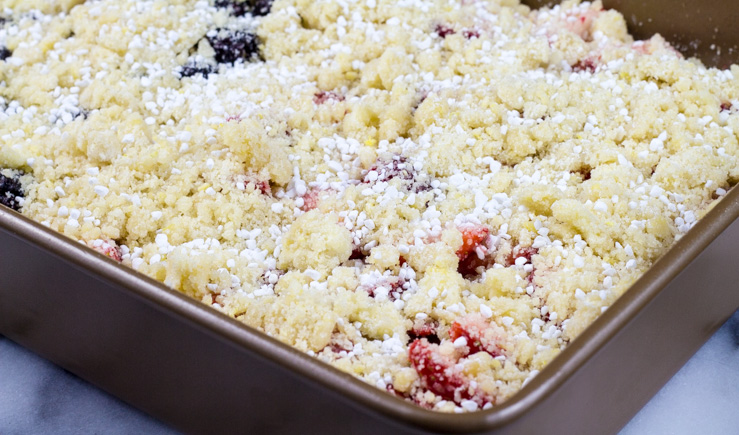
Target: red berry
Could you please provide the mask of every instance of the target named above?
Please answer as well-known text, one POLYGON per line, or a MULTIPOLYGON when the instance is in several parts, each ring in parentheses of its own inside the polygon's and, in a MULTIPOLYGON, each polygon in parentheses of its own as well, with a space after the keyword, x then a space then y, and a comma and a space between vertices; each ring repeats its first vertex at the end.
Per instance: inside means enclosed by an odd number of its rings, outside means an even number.
POLYGON ((320 200, 319 196, 321 191, 317 189, 311 189, 302 197, 303 201, 303 206, 299 208, 304 211, 307 212, 314 209, 318 207, 320 200))
POLYGON ((459 230, 462 234, 463 241, 462 246, 458 249, 456 253, 461 262, 472 255, 477 255, 479 249, 483 254, 487 252, 487 248, 484 243, 488 238, 490 231, 488 227, 481 225, 476 225, 473 224, 460 227, 459 230))
POLYGON ((454 341, 461 337, 466 339, 469 352, 466 354, 474 354, 480 352, 486 352, 495 357, 501 355, 502 353, 496 342, 503 333, 497 325, 493 325, 477 314, 472 314, 452 323, 452 325, 449 331, 450 339, 454 341))
POLYGON ((122 262, 122 253, 120 249, 117 245, 115 241, 111 240, 106 240, 99 244, 91 244, 92 249, 93 249, 110 258, 118 262, 122 262))
POLYGON ((478 267, 487 268, 493 259, 487 257, 488 249, 486 245, 490 231, 488 227, 482 225, 470 224, 458 228, 462 234, 463 241, 462 246, 458 249, 456 253, 459 259, 458 272, 466 277, 476 276, 478 267))
POLYGON ((431 343, 439 344, 440 340, 437 334, 438 324, 439 322, 427 319, 426 320, 416 319, 411 330, 407 331, 411 342, 420 338, 425 338, 431 343))
POLYGON ((597 67, 599 66, 600 56, 596 57, 589 57, 580 60, 572 66, 573 71, 578 72, 588 72, 592 73, 596 71, 597 67))
POLYGON ((456 33, 454 29, 449 26, 445 24, 440 24, 435 25, 434 32, 437 34, 442 38, 446 38, 447 36, 452 35, 456 33))
POLYGON ((335 101, 339 102, 344 101, 345 97, 342 95, 332 91, 319 91, 314 95, 313 100, 315 104, 320 105, 328 102, 329 101, 335 101))
POLYGON ((270 196, 272 194, 270 185, 269 180, 263 178, 255 174, 246 174, 238 177, 237 179, 237 183, 242 183, 246 186, 251 186, 253 189, 258 191, 265 195, 270 196))
POLYGON ((413 341, 409 348, 409 358, 412 365, 418 374, 420 378, 422 386, 446 400, 459 401, 458 397, 469 397, 468 390, 469 382, 467 378, 455 368, 455 362, 440 353, 438 345, 430 343, 424 338, 413 341))
POLYGON ((526 247, 516 246, 512 251, 507 258, 505 266, 508 267, 515 264, 516 260, 519 258, 526 258, 526 263, 532 263, 532 259, 534 255, 538 254, 538 249, 530 247, 526 247))
POLYGON ((466 29, 464 30, 463 31, 463 36, 467 39, 479 38, 481 33, 477 30, 473 29, 466 29))
MULTIPOLYGON (((400 298, 405 290, 403 287, 404 280, 396 276, 385 276, 375 282, 371 285, 363 285, 360 287, 368 293, 372 297, 376 297, 378 288, 381 287, 388 291, 387 297, 390 301, 394 301, 400 298)), ((362 254, 361 260, 362 259, 366 258, 366 255, 362 254)))

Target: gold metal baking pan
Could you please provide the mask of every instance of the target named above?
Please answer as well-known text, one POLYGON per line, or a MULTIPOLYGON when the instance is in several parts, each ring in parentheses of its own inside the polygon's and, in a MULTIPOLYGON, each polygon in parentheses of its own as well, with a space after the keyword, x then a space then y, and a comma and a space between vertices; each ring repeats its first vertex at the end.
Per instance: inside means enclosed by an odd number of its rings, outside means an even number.
MULTIPOLYGON (((192 433, 478 433, 607 433, 619 430, 739 306, 739 189, 734 189, 590 327, 512 399, 491 410, 459 415, 436 413, 400 400, 264 335, 5 208, 0 206, 0 333, 165 422, 192 433)), ((639 1, 613 0, 604 4, 624 13, 638 38, 659 31, 689 55, 697 55, 710 64, 724 66, 739 59, 737 11, 732 1, 639 1)))

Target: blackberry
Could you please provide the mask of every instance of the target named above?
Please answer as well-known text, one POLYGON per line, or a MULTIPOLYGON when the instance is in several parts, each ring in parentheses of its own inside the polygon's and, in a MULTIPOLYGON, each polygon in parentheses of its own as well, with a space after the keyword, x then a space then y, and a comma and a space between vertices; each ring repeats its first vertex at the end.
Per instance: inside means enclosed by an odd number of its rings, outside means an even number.
POLYGON ((211 65, 206 63, 202 63, 190 60, 185 65, 181 66, 179 70, 180 78, 191 77, 197 75, 201 75, 205 78, 208 78, 209 75, 215 72, 215 68, 211 65))
POLYGON ((253 0, 250 2, 252 7, 251 13, 255 16, 262 16, 266 15, 270 12, 273 0, 253 0))
POLYGON ((229 9, 230 14, 234 16, 240 17, 246 15, 250 8, 248 3, 245 1, 223 0, 216 0, 214 6, 221 9, 229 9))
POLYGON ((248 0, 244 1, 232 0, 215 0, 215 7, 229 10, 230 14, 234 16, 241 17, 248 13, 254 16, 262 16, 266 15, 270 12, 273 0, 248 0))
POLYGON ((228 63, 232 64, 238 60, 249 60, 255 58, 259 58, 259 40, 256 34, 238 30, 218 29, 213 32, 209 32, 207 38, 211 46, 215 52, 215 60, 219 63, 228 63))
POLYGON ((430 190, 431 186, 428 180, 420 177, 418 175, 414 169, 412 163, 408 162, 406 157, 398 155, 394 155, 390 157, 379 157, 375 163, 365 174, 362 182, 366 184, 371 184, 377 182, 388 182, 394 179, 399 179, 403 188, 410 192, 419 193, 430 190))
POLYGON ((16 211, 20 211, 21 205, 19 199, 25 196, 20 180, 23 173, 18 172, 17 175, 10 177, 4 175, 0 172, 0 204, 8 207, 16 211))
POLYGON ((90 115, 90 111, 86 109, 82 108, 79 113, 75 116, 75 119, 80 117, 86 120, 88 119, 90 115))
POLYGON ((8 57, 12 56, 12 53, 7 47, 3 46, 1 47, 0 48, 0 61, 5 61, 8 57))

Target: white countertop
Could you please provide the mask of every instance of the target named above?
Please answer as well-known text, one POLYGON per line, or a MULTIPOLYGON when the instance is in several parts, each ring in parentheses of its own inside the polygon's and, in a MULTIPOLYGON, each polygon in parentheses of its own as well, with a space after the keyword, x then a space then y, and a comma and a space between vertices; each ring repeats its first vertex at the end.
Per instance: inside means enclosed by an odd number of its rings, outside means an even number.
MULTIPOLYGON (((0 434, 76 434, 83 433, 128 434, 140 433, 153 434, 176 434, 174 430, 132 408, 10 341, 0 335, 0 434)), ((634 418, 622 431, 621 435, 650 434, 668 434, 679 435, 736 433, 739 426, 739 310, 634 418)))

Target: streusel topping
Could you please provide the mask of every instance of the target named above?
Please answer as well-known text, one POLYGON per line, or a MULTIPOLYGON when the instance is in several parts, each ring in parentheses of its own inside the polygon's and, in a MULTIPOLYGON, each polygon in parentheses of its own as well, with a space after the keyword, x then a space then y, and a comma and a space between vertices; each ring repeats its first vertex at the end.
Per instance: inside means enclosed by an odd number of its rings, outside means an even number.
POLYGON ((0 202, 222 312, 381 388, 435 410, 460 412, 495 406, 514 394, 600 314, 739 180, 739 69, 715 70, 683 57, 658 35, 646 41, 633 41, 620 14, 595 3, 568 2, 550 9, 532 10, 512 0, 321 0, 232 1, 142 0, 4 0, 0 38, 0 202))

